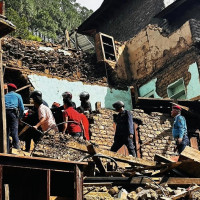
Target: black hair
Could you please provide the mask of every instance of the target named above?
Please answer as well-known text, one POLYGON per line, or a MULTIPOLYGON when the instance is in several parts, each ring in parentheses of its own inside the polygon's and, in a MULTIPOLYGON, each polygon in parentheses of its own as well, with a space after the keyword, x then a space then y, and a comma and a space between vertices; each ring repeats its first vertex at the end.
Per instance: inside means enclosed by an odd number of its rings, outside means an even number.
POLYGON ((84 108, 81 106, 79 106, 76 110, 80 113, 84 113, 84 108))
POLYGON ((72 102, 68 97, 64 97, 63 99, 63 103, 69 107, 73 107, 73 103, 72 102))
POLYGON ((33 100, 36 104, 41 105, 43 102, 41 97, 40 96, 37 96, 33 97, 33 100))

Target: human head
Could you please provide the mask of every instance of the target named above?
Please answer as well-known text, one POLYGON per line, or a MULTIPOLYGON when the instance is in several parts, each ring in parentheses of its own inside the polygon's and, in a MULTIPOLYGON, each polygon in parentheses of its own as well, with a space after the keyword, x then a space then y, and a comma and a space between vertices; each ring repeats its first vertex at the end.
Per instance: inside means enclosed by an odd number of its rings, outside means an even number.
POLYGON ((15 84, 11 83, 10 83, 6 86, 8 86, 8 92, 12 91, 16 91, 17 90, 17 86, 15 84))
POLYGON ((79 96, 80 97, 80 101, 85 101, 89 100, 90 95, 88 94, 90 93, 83 91, 85 92, 81 92, 79 96))
POLYGON ((116 102, 112 105, 113 107, 113 109, 114 107, 116 111, 119 112, 123 110, 124 108, 124 103, 122 101, 118 101, 116 102))
POLYGON ((63 100, 65 98, 67 98, 71 100, 72 98, 72 94, 71 93, 66 91, 67 92, 62 93, 63 100))
POLYGON ((63 99, 64 107, 65 109, 69 107, 72 107, 73 105, 72 101, 67 97, 64 97, 63 99))
POLYGON ((40 91, 36 90, 34 91, 30 94, 30 98, 39 97, 43 98, 42 97, 42 93, 40 91))
POLYGON ((179 114, 181 114, 181 112, 182 108, 180 106, 176 105, 172 107, 171 116, 174 117, 179 114))
POLYGON ((52 108, 56 108, 60 107, 60 104, 56 102, 55 101, 52 105, 52 108))
POLYGON ((43 102, 41 97, 37 96, 36 96, 34 97, 33 98, 34 105, 36 108, 40 108, 39 107, 43 102))

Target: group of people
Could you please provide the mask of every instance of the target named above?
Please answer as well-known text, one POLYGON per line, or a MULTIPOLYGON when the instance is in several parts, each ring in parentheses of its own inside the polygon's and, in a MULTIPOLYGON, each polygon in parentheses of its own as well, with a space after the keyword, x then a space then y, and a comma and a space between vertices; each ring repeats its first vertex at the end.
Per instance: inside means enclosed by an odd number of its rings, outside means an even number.
MULTIPOLYGON (((32 138, 36 144, 41 136, 41 131, 36 131, 40 129, 44 132, 51 130, 55 132, 67 133, 75 137, 83 136, 86 140, 90 140, 89 131, 89 122, 86 115, 92 111, 88 92, 83 92, 79 95, 81 103, 80 107, 76 108, 76 104, 72 100, 72 95, 69 91, 62 94, 63 99, 63 103, 62 107, 59 103, 54 102, 51 109, 49 108, 47 103, 42 98, 42 93, 39 91, 35 91, 31 93, 30 98, 33 100, 34 108, 28 111, 24 118, 24 107, 22 97, 14 91, 17 89, 15 84, 10 83, 8 85, 8 91, 5 95, 6 114, 8 142, 8 151, 9 149, 9 136, 12 136, 12 143, 13 147, 19 149, 18 124, 19 119, 22 119, 33 128, 29 130, 29 133, 25 139, 26 143, 26 151, 30 151, 30 143, 32 138)), ((124 109, 125 105, 122 101, 118 101, 113 104, 113 107, 118 114, 114 116, 114 120, 116 127, 114 142, 110 150, 116 152, 124 145, 126 145, 131 156, 136 157, 134 141, 134 127, 133 118, 131 112, 124 109)), ((181 153, 185 147, 189 145, 189 141, 187 131, 186 119, 181 114, 181 107, 177 105, 172 107, 171 117, 174 117, 174 121, 172 133, 176 141, 178 153, 181 153)))
POLYGON ((36 144, 42 136, 41 134, 50 131, 68 133, 74 137, 78 137, 83 136, 86 140, 90 140, 89 133, 89 122, 87 116, 86 118, 87 113, 92 111, 91 107, 91 103, 89 101, 89 94, 86 92, 82 92, 80 95, 81 106, 76 109, 76 104, 72 100, 72 94, 69 92, 65 92, 62 94, 63 100, 63 104, 61 107, 59 103, 54 102, 51 109, 50 109, 48 105, 42 98, 42 93, 39 91, 33 91, 30 96, 31 100, 33 101, 34 107, 24 114, 25 109, 21 95, 15 92, 17 90, 17 86, 13 83, 7 84, 8 90, 5 96, 6 115, 7 127, 7 146, 9 151, 10 147, 10 143, 9 136, 13 137, 12 138, 12 147, 19 149, 20 147, 18 134, 19 118, 21 123, 27 124, 32 128, 28 130, 28 134, 25 134, 24 139, 26 143, 26 151, 30 151, 31 138, 36 144))

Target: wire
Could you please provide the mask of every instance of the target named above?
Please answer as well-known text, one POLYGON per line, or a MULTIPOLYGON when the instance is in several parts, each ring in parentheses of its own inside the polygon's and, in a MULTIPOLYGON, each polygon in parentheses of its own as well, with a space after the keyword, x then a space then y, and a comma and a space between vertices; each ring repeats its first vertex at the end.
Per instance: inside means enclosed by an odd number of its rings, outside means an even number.
POLYGON ((162 186, 158 185, 151 177, 145 176, 138 176, 141 177, 148 178, 149 179, 156 185, 160 188, 164 196, 167 197, 164 191, 162 186))
POLYGON ((118 167, 117 162, 111 157, 100 154, 95 154, 93 155, 88 155, 79 160, 79 162, 81 162, 86 159, 92 157, 98 157, 105 158, 111 160, 114 164, 115 162, 115 166, 114 171, 116 171, 118 167))

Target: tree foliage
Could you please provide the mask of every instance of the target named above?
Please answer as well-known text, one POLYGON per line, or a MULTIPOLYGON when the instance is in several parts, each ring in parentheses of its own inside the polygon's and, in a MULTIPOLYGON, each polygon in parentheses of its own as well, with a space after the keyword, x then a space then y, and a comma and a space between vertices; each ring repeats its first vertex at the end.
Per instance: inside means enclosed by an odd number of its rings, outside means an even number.
POLYGON ((42 37, 43 39, 47 38, 56 41, 64 35, 66 29, 70 31, 78 27, 92 12, 92 10, 88 10, 86 7, 82 7, 79 3, 76 3, 76 0, 6 0, 6 15, 10 21, 17 26, 17 30, 13 35, 26 39, 35 38, 32 36, 42 37))

